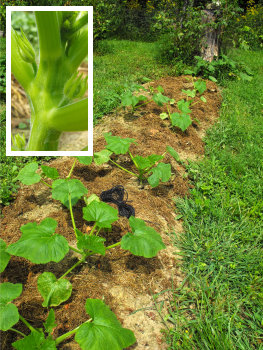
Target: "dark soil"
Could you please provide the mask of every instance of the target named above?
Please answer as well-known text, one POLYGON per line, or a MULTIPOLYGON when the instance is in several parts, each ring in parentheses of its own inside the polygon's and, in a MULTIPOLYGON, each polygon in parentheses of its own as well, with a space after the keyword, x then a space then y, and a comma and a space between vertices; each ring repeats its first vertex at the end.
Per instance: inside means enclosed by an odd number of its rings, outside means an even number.
MULTIPOLYGON (((128 193, 130 204, 134 206, 136 217, 143 219, 160 233, 167 248, 159 252, 156 258, 148 259, 134 256, 118 247, 107 252, 106 256, 92 256, 81 266, 73 272, 68 277, 73 286, 73 291, 69 300, 55 308, 57 326, 53 334, 56 337, 78 326, 88 318, 84 306, 87 298, 102 298, 116 315, 124 327, 134 331, 138 343, 129 349, 148 349, 155 350, 167 348, 160 331, 164 327, 154 306, 153 295, 162 291, 167 291, 158 297, 158 302, 164 299, 163 313, 169 306, 170 290, 172 279, 175 287, 183 280, 180 270, 180 264, 173 242, 175 235, 183 231, 181 222, 176 219, 176 208, 174 200, 177 196, 183 197, 188 194, 190 185, 183 167, 166 155, 164 162, 171 161, 173 176, 169 182, 152 189, 148 185, 140 186, 135 178, 113 165, 104 164, 98 167, 94 164, 87 166, 79 164, 75 167, 72 178, 80 179, 89 191, 88 195, 94 193, 98 195, 116 185, 123 185, 128 193)), ((118 111, 104 118, 101 123, 94 128, 94 152, 101 150, 105 144, 103 133, 111 131, 113 135, 136 138, 137 145, 131 145, 131 152, 138 155, 163 154, 167 145, 172 146, 179 154, 182 159, 195 159, 204 153, 204 145, 202 138, 206 131, 217 119, 221 101, 218 89, 214 83, 207 81, 208 90, 204 93, 207 103, 200 102, 193 106, 192 117, 195 121, 185 133, 169 127, 169 123, 160 119, 159 114, 165 110, 153 103, 143 106, 132 115, 129 111, 123 112, 118 111)), ((1 221, 2 233, 1 237, 9 244, 18 240, 21 234, 20 227, 30 221, 40 222, 46 217, 51 217, 59 221, 56 232, 66 237, 70 245, 76 246, 69 211, 59 202, 52 199, 50 190, 41 183, 29 187, 22 186, 13 203, 3 209, 3 217, 1 221)), ((41 327, 49 312, 41 306, 43 300, 37 290, 37 278, 43 271, 51 271, 58 277, 77 261, 77 253, 70 253, 59 263, 51 263, 44 265, 36 265, 18 257, 12 257, 1 278, 2 282, 23 283, 23 294, 14 301, 21 314, 35 327, 41 327)), ((177 101, 185 97, 180 90, 193 87, 189 77, 182 77, 167 77, 153 83, 154 87, 160 85, 165 89, 165 94, 177 101)), ((111 231, 101 231, 102 236, 106 238, 106 245, 115 244, 129 229, 127 218, 121 218, 113 226, 111 231)), ((82 219, 82 208, 86 205, 81 199, 74 208, 74 213, 77 227, 83 232, 88 232, 90 228, 89 223, 82 219)), ((57 167, 61 177, 67 176, 74 160, 68 157, 61 157, 52 162, 51 166, 57 167)), ((1 333, 2 350, 12 349, 11 343, 20 338, 13 332, 1 333)), ((59 349, 80 349, 77 343, 72 338, 59 345, 59 349)), ((134 170, 126 156, 120 156, 115 160, 121 165, 134 170)), ((21 322, 14 327, 23 332, 29 333, 21 322)), ((172 106, 172 112, 177 110, 172 106)))

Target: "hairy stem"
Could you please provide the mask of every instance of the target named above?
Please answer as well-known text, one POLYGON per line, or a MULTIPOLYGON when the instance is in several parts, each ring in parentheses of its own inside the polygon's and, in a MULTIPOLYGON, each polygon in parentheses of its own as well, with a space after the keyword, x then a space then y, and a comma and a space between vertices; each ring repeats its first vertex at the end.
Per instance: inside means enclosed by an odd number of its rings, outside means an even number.
POLYGON ((62 55, 63 51, 60 34, 60 25, 58 16, 56 11, 36 11, 35 13, 36 21, 38 29, 39 45, 40 49, 40 65, 42 61, 52 61, 56 59, 62 55))

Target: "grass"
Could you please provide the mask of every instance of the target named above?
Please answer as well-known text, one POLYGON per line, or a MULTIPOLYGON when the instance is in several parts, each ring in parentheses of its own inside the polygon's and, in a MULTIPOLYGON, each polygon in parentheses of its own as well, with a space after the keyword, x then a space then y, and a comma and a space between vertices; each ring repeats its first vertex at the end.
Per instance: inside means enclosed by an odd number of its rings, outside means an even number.
POLYGON ((171 73, 171 67, 156 63, 154 58, 157 48, 157 43, 138 42, 125 40, 104 40, 96 51, 103 54, 94 54, 94 120, 95 122, 104 115, 112 111, 112 109, 119 105, 121 94, 134 83, 144 83, 143 77, 146 77, 154 80, 171 73))
POLYGON ((174 290, 169 319, 170 330, 168 340, 171 349, 198 349, 235 350, 263 349, 263 316, 262 312, 263 300, 263 263, 262 259, 263 227, 263 162, 263 150, 262 146, 263 130, 262 108, 263 104, 263 52, 250 52, 235 50, 229 56, 237 61, 242 61, 255 73, 252 82, 236 81, 226 81, 223 93, 223 102, 220 121, 211 129, 206 138, 206 157, 200 163, 191 163, 187 172, 195 187, 188 198, 177 201, 177 207, 183 216, 185 232, 177 238, 176 245, 180 248, 182 256, 182 269, 186 276, 185 282, 178 288, 174 290))

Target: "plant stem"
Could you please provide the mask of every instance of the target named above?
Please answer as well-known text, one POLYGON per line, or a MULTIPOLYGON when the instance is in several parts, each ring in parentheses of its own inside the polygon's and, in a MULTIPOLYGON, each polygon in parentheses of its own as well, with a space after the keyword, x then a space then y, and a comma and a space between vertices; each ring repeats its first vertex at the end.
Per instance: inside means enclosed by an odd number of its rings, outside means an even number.
POLYGON ((25 337, 27 336, 23 333, 13 328, 8 329, 12 331, 13 331, 24 337, 25 337))
POLYGON ((67 174, 67 178, 70 178, 71 176, 76 163, 77 159, 75 159, 73 164, 68 175, 67 174))
MULTIPOLYGON (((55 343, 56 341, 56 345, 57 345, 72 335, 77 332, 77 331, 80 327, 81 325, 75 328, 75 329, 64 334, 57 338, 56 337, 55 343)), ((92 319, 90 319, 85 322, 82 324, 88 323, 92 321, 92 319)))
POLYGON ((22 322, 33 332, 33 331, 37 331, 34 327, 29 324, 23 317, 23 315, 22 317, 19 313, 19 317, 22 322))
POLYGON ((74 251, 82 255, 83 253, 83 252, 69 245, 69 248, 74 251))
POLYGON ((110 246, 106 247, 106 249, 110 249, 120 245, 121 243, 121 241, 118 242, 110 246))
POLYGON ((68 53, 69 61, 70 59, 72 69, 75 70, 85 58, 88 54, 88 28, 84 28, 80 30, 76 39, 74 39, 74 42, 70 45, 68 53))
POLYGON ((134 176, 138 177, 138 175, 124 168, 112 160, 110 159, 111 162, 121 169, 127 172, 128 173, 129 173, 134 176))
POLYGON ((71 194, 69 193, 68 197, 69 201, 69 206, 71 218, 72 223, 74 231, 76 238, 77 238, 76 226, 73 213, 72 206, 71 198, 71 194))
POLYGON ((89 235, 93 235, 94 231, 97 226, 97 223, 95 223, 89 235))
POLYGON ((68 274, 74 269, 85 261, 86 257, 86 256, 87 255, 83 256, 81 260, 80 260, 76 263, 69 269, 60 277, 59 277, 58 281, 59 280, 63 278, 68 274))
POLYGON ((134 159, 134 158, 131 152, 130 153, 130 149, 128 152, 130 156, 130 157, 137 169, 139 169, 139 168, 135 160, 134 159))
POLYGON ((48 183, 41 179, 40 182, 41 182, 50 188, 52 188, 52 186, 48 184, 48 183))
POLYGON ((38 31, 39 42, 40 52, 40 62, 45 61, 52 61, 62 55, 63 51, 60 34, 60 26, 58 16, 56 11, 36 11, 35 14, 38 31))
POLYGON ((153 99, 149 100, 146 102, 142 104, 140 104, 134 107, 133 110, 134 110, 139 107, 143 106, 153 101, 153 99))
POLYGON ((44 124, 43 125, 43 121, 46 118, 41 115, 42 114, 38 114, 34 116, 32 114, 31 119, 31 124, 30 137, 28 145, 27 151, 56 151, 58 147, 59 138, 61 134, 61 132, 50 128, 44 124))

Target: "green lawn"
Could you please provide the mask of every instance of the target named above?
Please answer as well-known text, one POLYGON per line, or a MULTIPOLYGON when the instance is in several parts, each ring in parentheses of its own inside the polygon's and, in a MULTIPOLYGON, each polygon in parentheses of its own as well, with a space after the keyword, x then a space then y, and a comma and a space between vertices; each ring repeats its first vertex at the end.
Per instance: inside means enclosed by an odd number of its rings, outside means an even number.
POLYGON ((263 97, 263 52, 250 52, 234 50, 230 56, 237 61, 242 61, 255 73, 252 82, 237 81, 225 82, 220 121, 211 129, 206 138, 206 157, 199 163, 190 164, 188 174, 195 187, 187 199, 177 201, 178 208, 183 217, 185 232, 175 241, 182 253, 182 268, 187 280, 174 293, 173 305, 168 324, 171 329, 168 340, 172 349, 206 349, 227 350, 238 349, 242 350, 263 349, 263 261, 262 257, 263 229, 263 149, 262 145, 263 133, 263 119, 262 115, 263 97))
POLYGON ((129 87, 135 83, 143 83, 143 78, 146 77, 154 80, 162 76, 173 73, 171 67, 158 64, 154 58, 157 48, 157 43, 138 42, 125 40, 106 40, 101 43, 101 49, 107 54, 99 55, 94 54, 94 120, 95 122, 105 114, 110 112, 115 107, 119 105, 120 101, 120 96, 124 91, 124 89, 129 87))

